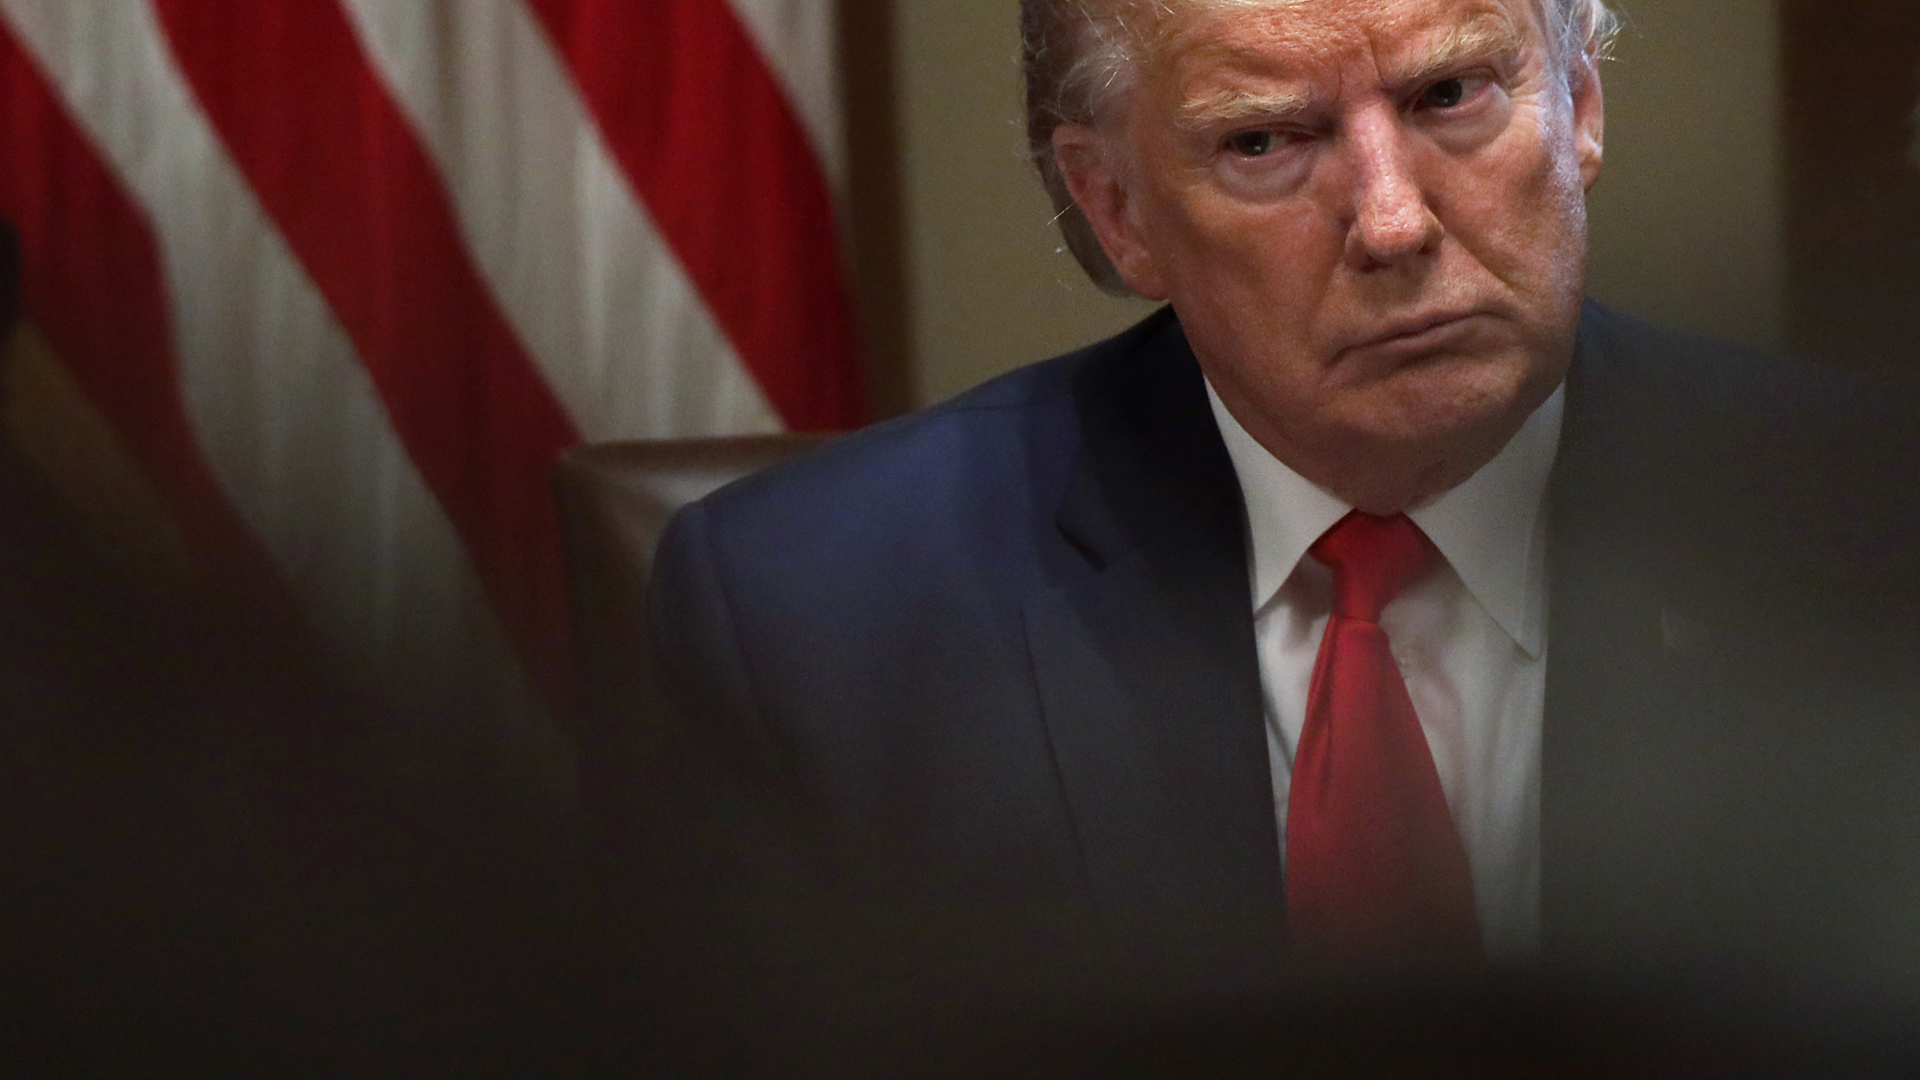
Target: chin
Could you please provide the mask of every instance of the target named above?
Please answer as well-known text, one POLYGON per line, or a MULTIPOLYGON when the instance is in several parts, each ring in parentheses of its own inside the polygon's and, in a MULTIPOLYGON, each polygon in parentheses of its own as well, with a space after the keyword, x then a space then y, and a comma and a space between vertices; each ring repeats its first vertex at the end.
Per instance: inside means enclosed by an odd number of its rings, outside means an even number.
POLYGON ((1555 384, 1524 365, 1487 359, 1463 360, 1452 362, 1426 363, 1404 369, 1374 388, 1374 399, 1362 407, 1369 416, 1356 426, 1371 430, 1382 443, 1416 447, 1492 440, 1494 453, 1551 393, 1555 384))

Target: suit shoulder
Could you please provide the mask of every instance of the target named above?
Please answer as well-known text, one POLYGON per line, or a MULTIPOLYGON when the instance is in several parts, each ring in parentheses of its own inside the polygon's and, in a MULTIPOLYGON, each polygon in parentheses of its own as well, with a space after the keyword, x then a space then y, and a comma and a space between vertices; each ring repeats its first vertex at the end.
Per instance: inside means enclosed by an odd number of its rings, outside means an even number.
POLYGON ((1579 331, 1583 348, 1597 355, 1616 373, 1640 382, 1713 381, 1729 391, 1778 386, 1807 381, 1822 382, 1832 375, 1772 352, 1705 335, 1669 328, 1590 300, 1583 310, 1579 331))
POLYGON ((1911 379, 1812 363, 1790 354, 1669 328, 1589 300, 1580 320, 1581 349, 1592 374, 1601 374, 1618 386, 1640 388, 1646 397, 1664 396, 1674 408, 1689 410, 1729 408, 1743 412, 1768 411, 1776 423, 1792 418, 1816 421, 1850 413, 1854 423, 1871 416, 1887 420, 1912 415, 1916 387, 1911 379))
POLYGON ((1071 440, 1074 393, 1088 372, 1123 366, 1174 321, 1170 312, 1163 310, 1116 336, 1067 354, 1011 371, 942 403, 859 431, 724 488, 703 500, 709 514, 720 526, 745 518, 780 522, 789 527, 839 517, 862 505, 888 505, 896 514, 932 509, 939 496, 950 498, 983 485, 1003 495, 1021 484, 1053 447, 1071 440))
POLYGON ((1568 424, 1562 439, 1562 496, 1581 488, 1605 494, 1594 504, 1636 509, 1620 518, 1645 522, 1675 549, 1700 553, 1694 563, 1776 589, 1791 575, 1808 591, 1857 594, 1882 582, 1888 595, 1920 596, 1906 546, 1919 524, 1908 500, 1893 495, 1920 483, 1920 426, 1913 387, 1664 328, 1590 303, 1581 322, 1581 351, 1570 386, 1568 424))

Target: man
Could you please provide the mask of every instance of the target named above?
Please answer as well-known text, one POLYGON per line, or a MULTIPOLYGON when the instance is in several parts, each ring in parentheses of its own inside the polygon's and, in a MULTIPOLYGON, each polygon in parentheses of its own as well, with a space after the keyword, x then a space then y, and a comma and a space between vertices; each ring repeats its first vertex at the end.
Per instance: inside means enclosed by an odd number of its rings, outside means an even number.
POLYGON ((876 954, 922 958, 946 950, 983 983, 1037 986, 1070 967, 1149 989, 1238 993, 1301 956, 1338 965, 1529 958, 1612 964, 1774 962, 1837 969, 1920 960, 1905 891, 1920 881, 1919 757, 1910 690, 1914 571, 1903 549, 1914 460, 1901 412, 1775 366, 1582 304, 1586 193, 1602 167, 1601 62, 1614 22, 1599 0, 1026 0, 1023 12, 1033 148, 1076 253, 1098 281, 1169 304, 1120 338, 998 380, 937 409, 880 427, 690 507, 663 540, 651 608, 664 665, 704 760, 693 786, 726 811, 731 882, 819 885, 763 905, 755 932, 796 949, 761 970, 816 971, 845 949, 800 945, 857 925, 876 954))

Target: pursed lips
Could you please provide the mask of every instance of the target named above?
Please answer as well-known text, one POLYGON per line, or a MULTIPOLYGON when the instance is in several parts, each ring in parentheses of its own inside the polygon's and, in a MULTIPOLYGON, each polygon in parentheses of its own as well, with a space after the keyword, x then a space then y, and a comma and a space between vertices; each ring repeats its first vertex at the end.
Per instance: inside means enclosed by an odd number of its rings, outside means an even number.
POLYGON ((1390 324, 1385 330, 1355 344, 1342 351, 1382 350, 1397 351, 1402 348, 1417 349, 1437 342, 1432 340, 1465 323, 1479 313, 1473 311, 1450 311, 1417 316, 1390 324))

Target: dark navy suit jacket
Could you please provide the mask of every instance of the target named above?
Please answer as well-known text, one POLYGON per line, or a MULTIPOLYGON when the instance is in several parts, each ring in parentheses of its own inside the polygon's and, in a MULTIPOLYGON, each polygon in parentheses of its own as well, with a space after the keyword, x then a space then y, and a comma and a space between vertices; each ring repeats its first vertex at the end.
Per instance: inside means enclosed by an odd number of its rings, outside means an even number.
MULTIPOLYGON (((1063 939, 1079 936, 1143 982, 1192 976, 1228 990, 1284 956, 1284 902, 1255 650, 1242 497, 1178 320, 1165 310, 1115 339, 993 381, 944 405, 853 436, 689 506, 662 541, 651 603, 663 669, 684 715, 696 789, 729 791, 709 801, 706 868, 739 888, 783 893, 760 875, 715 867, 772 850, 873 927, 887 920, 844 896, 911 898, 877 951, 925 955, 921 932, 938 925, 968 957, 1001 949, 1049 968, 1063 939)), ((1549 955, 1621 965, 1721 958, 1854 966, 1895 947, 1920 972, 1920 727, 1913 724, 1915 440, 1898 401, 1708 342, 1670 334, 1590 304, 1582 319, 1551 495, 1550 620, 1543 796, 1544 921, 1549 955)), ((797 926, 784 893, 770 924, 797 926)))

